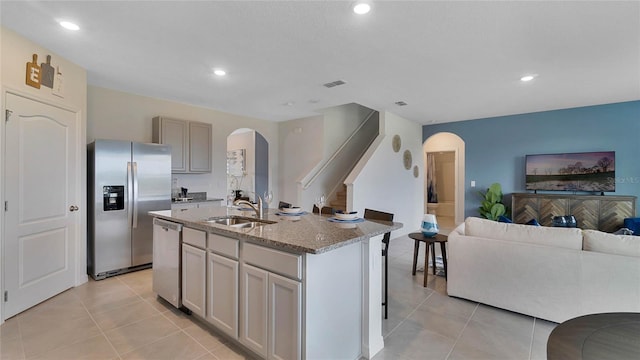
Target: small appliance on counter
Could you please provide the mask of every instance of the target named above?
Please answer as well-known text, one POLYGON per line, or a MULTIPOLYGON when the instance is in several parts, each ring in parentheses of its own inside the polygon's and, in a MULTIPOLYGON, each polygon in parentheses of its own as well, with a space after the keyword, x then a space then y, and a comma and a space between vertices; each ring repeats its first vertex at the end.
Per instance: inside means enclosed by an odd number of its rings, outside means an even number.
POLYGON ((187 188, 181 187, 179 193, 178 191, 177 196, 172 197, 172 201, 177 202, 185 202, 189 201, 194 200, 194 197, 189 194, 187 188))

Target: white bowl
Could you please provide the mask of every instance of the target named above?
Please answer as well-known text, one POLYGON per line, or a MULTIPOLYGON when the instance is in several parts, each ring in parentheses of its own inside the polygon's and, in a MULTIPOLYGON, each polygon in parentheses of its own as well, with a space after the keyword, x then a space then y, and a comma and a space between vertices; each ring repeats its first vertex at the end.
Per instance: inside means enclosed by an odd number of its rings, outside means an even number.
POLYGON ((297 214, 301 212, 301 208, 299 207, 292 207, 288 208, 281 208, 280 211, 284 213, 297 214))
POLYGON ((339 219, 340 220, 353 220, 357 218, 357 212, 352 212, 354 213, 336 213, 334 214, 335 218, 339 219))
POLYGON ((357 224, 353 223, 336 223, 336 224, 338 228, 347 229, 352 229, 357 227, 357 224))

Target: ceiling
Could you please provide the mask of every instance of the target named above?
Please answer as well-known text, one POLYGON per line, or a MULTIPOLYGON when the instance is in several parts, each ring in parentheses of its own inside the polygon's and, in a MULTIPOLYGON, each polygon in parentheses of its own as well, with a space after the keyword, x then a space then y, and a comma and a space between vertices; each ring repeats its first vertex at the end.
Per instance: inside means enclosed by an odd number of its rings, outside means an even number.
POLYGON ((421 124, 439 123, 640 99, 640 2, 581 1, 489 1, 373 1, 371 13, 358 16, 351 11, 352 1, 15 1, 0 2, 1 24, 87 69, 89 84, 271 121, 281 121, 316 115, 319 109, 353 102, 381 111, 388 111, 421 124), (82 28, 74 33, 57 25, 63 19, 77 23, 82 28), (534 80, 524 84, 518 79, 525 74, 538 74, 534 80), (342 80, 346 84, 326 89, 322 84, 342 80), (228 71, 224 78, 213 75, 214 67, 228 71), (405 101, 407 106, 396 106, 397 101, 405 101))

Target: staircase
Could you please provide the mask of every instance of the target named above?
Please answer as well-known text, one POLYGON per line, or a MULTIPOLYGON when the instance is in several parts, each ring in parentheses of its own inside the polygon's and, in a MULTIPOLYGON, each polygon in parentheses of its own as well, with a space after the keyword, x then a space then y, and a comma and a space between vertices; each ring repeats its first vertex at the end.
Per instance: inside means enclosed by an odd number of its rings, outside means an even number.
POLYGON ((347 190, 346 185, 343 185, 341 189, 337 191, 334 198, 329 202, 329 206, 336 210, 346 211, 347 197, 346 199, 347 194, 347 190))
POLYGON ((306 176, 298 182, 298 203, 304 205, 311 204, 313 207, 313 199, 320 194, 327 194, 328 201, 326 205, 336 210, 347 211, 347 188, 344 181, 363 155, 379 134, 380 124, 379 112, 369 109, 365 119, 351 134, 346 140, 330 157, 319 164, 306 176))

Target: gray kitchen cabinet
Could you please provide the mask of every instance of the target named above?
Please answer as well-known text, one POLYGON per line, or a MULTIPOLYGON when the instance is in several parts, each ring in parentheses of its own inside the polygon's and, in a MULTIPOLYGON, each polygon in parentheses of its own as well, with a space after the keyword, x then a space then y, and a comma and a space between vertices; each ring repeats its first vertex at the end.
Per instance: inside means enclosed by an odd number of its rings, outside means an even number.
POLYGON ((213 325, 233 338, 238 339, 238 270, 238 261, 221 256, 209 251, 208 254, 207 266, 208 274, 207 315, 206 320, 213 325))
POLYGON ((172 173, 206 173, 211 172, 212 130, 211 124, 183 120, 157 116, 152 119, 152 128, 153 126, 152 142, 171 145, 172 149, 172 173))
POLYGON ((268 344, 268 272, 250 265, 243 264, 241 270, 242 295, 241 296, 241 331, 239 339, 243 344, 264 358, 267 358, 268 344))
POLYGON ((209 238, 207 261, 207 315, 206 320, 220 330, 224 332, 233 338, 238 340, 238 324, 239 288, 238 284, 239 280, 239 240, 210 233, 209 238))
POLYGON ((206 258, 206 232, 184 227, 183 230, 182 261, 182 301, 183 305, 194 313, 204 318, 206 306, 206 258))
POLYGON ((153 130, 152 139, 154 143, 166 144, 172 146, 172 173, 184 173, 188 172, 188 156, 189 150, 188 146, 189 136, 189 131, 188 122, 181 120, 162 117, 154 117, 152 120, 153 130))
POLYGON ((195 122, 189 122, 189 172, 195 172, 206 173, 211 172, 212 160, 211 162, 212 144, 212 128, 211 124, 195 122))
POLYGON ((170 205, 172 210, 183 209, 200 208, 213 207, 217 207, 221 206, 221 201, 204 201, 200 202, 174 202, 170 205))
POLYGON ((269 340, 268 349, 268 359, 301 359, 301 291, 302 287, 301 283, 269 272, 268 281, 268 300, 268 336, 269 340))
POLYGON ((240 341, 249 348, 268 359, 301 359, 302 283, 302 256, 283 252, 249 243, 245 243, 243 250, 243 263, 241 269, 241 328, 240 341))
POLYGON ((198 204, 196 203, 191 203, 187 202, 183 203, 181 202, 171 203, 171 209, 174 210, 181 209, 185 209, 198 208, 198 204))

